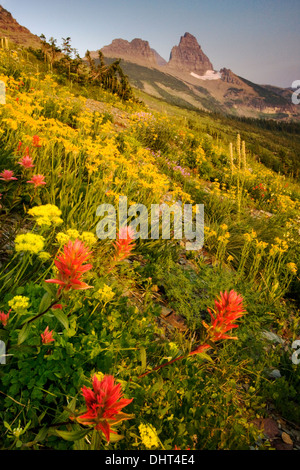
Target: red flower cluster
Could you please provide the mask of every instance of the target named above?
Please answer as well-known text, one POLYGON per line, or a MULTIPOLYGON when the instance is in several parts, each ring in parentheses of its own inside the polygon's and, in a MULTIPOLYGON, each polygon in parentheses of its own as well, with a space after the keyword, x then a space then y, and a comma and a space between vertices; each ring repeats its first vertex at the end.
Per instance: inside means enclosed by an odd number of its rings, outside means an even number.
POLYGON ((14 174, 15 173, 11 170, 5 170, 1 173, 0 174, 0 180, 7 181, 17 180, 17 178, 13 176, 14 174))
MULTIPOLYGON (((224 339, 236 339, 238 338, 225 334, 230 330, 239 326, 234 324, 237 319, 247 313, 243 306, 243 298, 232 289, 230 292, 220 293, 220 298, 215 301, 215 317, 208 308, 211 318, 211 325, 209 326, 203 322, 204 325, 207 330, 207 339, 214 342, 224 339)), ((205 343, 201 345, 189 354, 191 355, 200 353, 211 347, 210 345, 205 343)))
POLYGON ((133 239, 134 234, 133 230, 129 227, 121 227, 118 234, 118 238, 115 242, 114 244, 115 252, 114 260, 117 262, 121 261, 127 258, 131 253, 135 246, 134 237, 133 239))
POLYGON ((264 197, 267 191, 267 189, 261 182, 260 184, 254 187, 253 188, 254 191, 259 191, 261 197, 264 197))
POLYGON ((6 315, 4 312, 0 311, 0 322, 4 325, 2 326, 6 326, 8 321, 11 310, 11 308, 6 315))
POLYGON ((36 135, 34 135, 33 138, 32 145, 35 147, 41 147, 42 145, 40 143, 40 137, 36 135))
POLYGON ((33 158, 28 155, 24 155, 18 163, 18 164, 22 166, 26 169, 28 169, 34 167, 33 162, 33 158))
POLYGON ((81 241, 76 239, 73 243, 71 240, 64 246, 63 251, 54 262, 59 272, 58 277, 59 278, 46 280, 45 282, 59 284, 60 286, 58 293, 63 289, 67 291, 71 289, 78 290, 86 289, 92 287, 81 281, 81 276, 92 268, 92 264, 84 264, 89 258, 91 254, 81 241))
POLYGON ((51 331, 49 331, 49 327, 47 326, 44 332, 44 333, 41 334, 42 342, 44 344, 49 344, 53 341, 55 341, 55 339, 53 337, 53 330, 51 331))
POLYGON ((39 174, 40 175, 36 175, 32 176, 32 179, 26 182, 29 183, 34 184, 34 186, 35 188, 42 185, 44 185, 47 183, 44 180, 44 176, 39 174))
POLYGON ((95 374, 93 380, 93 390, 84 386, 82 389, 82 393, 85 399, 87 409, 86 413, 76 418, 78 422, 84 425, 90 425, 94 426, 96 430, 101 430, 104 434, 107 442, 109 442, 111 433, 115 434, 117 433, 110 428, 112 426, 124 420, 132 418, 133 417, 120 411, 134 399, 128 399, 122 398, 123 394, 122 393, 120 384, 114 384, 114 377, 106 374, 100 382, 95 374))

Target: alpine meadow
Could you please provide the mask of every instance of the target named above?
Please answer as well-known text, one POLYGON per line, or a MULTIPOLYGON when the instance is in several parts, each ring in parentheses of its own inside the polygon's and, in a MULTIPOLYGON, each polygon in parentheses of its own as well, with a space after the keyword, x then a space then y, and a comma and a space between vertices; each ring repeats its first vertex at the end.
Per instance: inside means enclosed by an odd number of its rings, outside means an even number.
POLYGON ((147 42, 118 40, 100 50, 87 52, 83 59, 73 47, 71 37, 59 39, 34 36, 0 6, 0 426, 0 449, 5 450, 99 450, 119 451, 185 451, 214 450, 300 450, 300 245, 300 106, 292 102, 292 90, 257 85, 225 69, 217 73, 192 34, 186 33, 172 50, 169 63, 163 63, 147 42), (186 249, 199 219, 203 207, 203 246, 186 249), (142 206, 150 215, 151 207, 157 208, 157 225, 146 230, 137 208, 142 206), (190 221, 179 230, 175 208, 190 215, 190 221), (127 212, 120 227, 120 203, 126 196, 127 212), (169 227, 164 237, 163 211, 167 211, 169 227), (107 237, 98 235, 101 222, 107 237), (114 236, 108 236, 112 219, 114 236), (190 61, 196 64, 190 75, 190 61))

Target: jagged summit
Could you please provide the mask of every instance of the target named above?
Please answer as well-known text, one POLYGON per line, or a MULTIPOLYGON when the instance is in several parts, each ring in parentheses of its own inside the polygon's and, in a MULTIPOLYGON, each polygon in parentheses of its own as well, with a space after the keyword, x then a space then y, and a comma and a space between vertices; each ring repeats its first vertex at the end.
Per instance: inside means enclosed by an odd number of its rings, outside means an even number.
POLYGON ((130 42, 123 39, 114 39, 110 45, 104 46, 101 50, 105 57, 121 58, 122 59, 137 63, 141 65, 152 66, 156 66, 164 61, 155 50, 150 48, 149 42, 139 38, 135 38, 130 42))
MULTIPOLYGON (((165 61, 158 52, 150 47, 149 42, 138 38, 133 39, 131 42, 123 39, 114 39, 110 45, 104 46, 101 50, 105 57, 119 58, 142 65, 156 67, 167 67, 173 70, 184 71, 189 73, 193 72, 201 75, 206 73, 209 70, 213 70, 213 65, 202 50, 195 37, 191 34, 187 32, 181 38, 178 46, 174 46, 170 54, 170 58, 169 62, 165 61)), ((91 53, 91 57, 97 57, 97 51, 91 53)))
POLYGON ((204 53, 201 48, 196 38, 190 33, 186 32, 180 39, 179 45, 172 48, 168 65, 170 68, 192 72, 196 73, 200 75, 205 74, 209 70, 213 70, 213 66, 208 57, 204 53))

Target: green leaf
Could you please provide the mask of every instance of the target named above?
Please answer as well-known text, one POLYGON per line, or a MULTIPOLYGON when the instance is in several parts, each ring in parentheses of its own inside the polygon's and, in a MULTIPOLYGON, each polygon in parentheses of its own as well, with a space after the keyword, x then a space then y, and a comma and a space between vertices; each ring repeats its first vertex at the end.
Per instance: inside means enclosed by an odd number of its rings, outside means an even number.
POLYGON ((62 431, 56 430, 56 434, 61 437, 65 440, 70 441, 75 441, 81 439, 86 436, 89 431, 90 433, 90 429, 79 429, 81 430, 67 431, 62 431))
POLYGON ((11 428, 11 426, 9 424, 9 422, 8 424, 5 420, 3 423, 6 428, 11 431, 12 431, 11 428))
POLYGON ((34 442, 40 442, 42 441, 47 437, 48 433, 48 428, 46 427, 44 427, 41 429, 40 430, 36 436, 34 440, 34 442))
POLYGON ((38 313, 41 313, 48 309, 50 307, 52 300, 52 294, 51 294, 48 292, 46 292, 42 298, 39 306, 38 313))
POLYGON ((68 330, 69 328, 69 322, 67 316, 60 310, 55 310, 53 311, 54 315, 57 319, 64 327, 64 328, 68 330))
MULTIPOLYGON (((196 356, 204 360, 205 359, 214 364, 214 360, 209 355, 205 353, 197 353, 196 356)), ((188 357, 189 360, 193 360, 192 359, 195 355, 188 357)))
POLYGON ((125 437, 122 435, 116 434, 112 434, 111 432, 110 437, 110 443, 114 443, 119 441, 123 439, 125 437))
POLYGON ((45 282, 44 281, 43 286, 44 290, 50 295, 51 295, 52 298, 55 298, 56 294, 56 287, 45 282))
POLYGON ((146 368, 146 351, 144 347, 141 347, 140 350, 141 367, 141 369, 143 372, 146 368))
POLYGON ((18 338, 18 345, 19 345, 24 342, 27 338, 29 334, 31 329, 30 324, 26 323, 25 323, 19 333, 18 338))

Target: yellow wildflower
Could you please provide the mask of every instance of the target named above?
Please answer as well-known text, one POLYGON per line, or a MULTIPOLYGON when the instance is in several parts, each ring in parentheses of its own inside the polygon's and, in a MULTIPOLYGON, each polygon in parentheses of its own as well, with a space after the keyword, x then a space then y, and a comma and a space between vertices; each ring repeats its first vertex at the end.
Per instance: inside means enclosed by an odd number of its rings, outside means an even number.
POLYGON ((8 304, 11 308, 17 312, 20 312, 27 309, 29 305, 29 298, 24 296, 18 295, 16 296, 8 302, 8 304))
POLYGON ((143 424, 140 424, 139 427, 140 434, 142 442, 147 449, 150 449, 154 447, 158 447, 159 445, 159 441, 156 430, 154 427, 148 424, 147 425, 143 424))
POLYGON ((59 225, 63 223, 63 221, 60 217, 61 213, 61 210, 56 206, 51 204, 47 204, 45 205, 37 206, 32 208, 28 210, 28 214, 32 216, 36 219, 37 224, 41 226, 44 225, 51 226, 52 224, 57 225, 59 225))
POLYGON ((291 262, 287 264, 287 267, 291 273, 295 275, 296 273, 297 275, 297 265, 295 263, 291 262))
POLYGON ((111 287, 105 284, 104 286, 95 293, 95 297, 100 300, 106 303, 112 300, 115 295, 115 294, 111 288, 111 287))
POLYGON ((66 244, 69 240, 69 236, 66 234, 62 232, 59 232, 56 236, 56 238, 59 244, 62 245, 66 244))
POLYGON ((90 246, 96 243, 97 241, 97 239, 95 235, 91 232, 84 231, 86 232, 82 232, 82 233, 79 237, 81 241, 89 246, 90 246))
POLYGON ((250 233, 246 233, 245 232, 244 237, 247 242, 250 242, 257 237, 257 235, 255 231, 253 230, 252 229, 250 233))
POLYGON ((17 235, 15 239, 15 250, 18 252, 27 251, 36 254, 43 250, 44 246, 45 239, 41 236, 36 234, 31 233, 27 233, 25 234, 17 235))
POLYGON ((67 235, 68 235, 70 239, 79 239, 80 235, 78 231, 75 229, 68 229, 67 231, 67 235))
POLYGON ((50 253, 42 251, 38 254, 38 258, 42 261, 44 262, 51 258, 51 257, 50 253))

